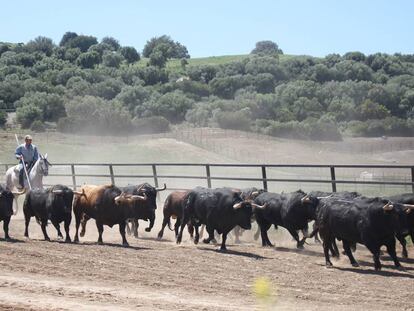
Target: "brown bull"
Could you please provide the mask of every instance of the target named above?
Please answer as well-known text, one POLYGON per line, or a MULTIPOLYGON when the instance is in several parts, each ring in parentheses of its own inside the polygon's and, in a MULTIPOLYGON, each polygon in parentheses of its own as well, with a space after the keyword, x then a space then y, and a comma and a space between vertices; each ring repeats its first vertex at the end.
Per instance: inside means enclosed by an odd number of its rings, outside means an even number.
POLYGON ((125 237, 125 225, 126 219, 136 217, 137 211, 134 203, 138 200, 147 200, 146 196, 130 195, 123 193, 118 187, 111 185, 104 185, 100 186, 90 185, 84 185, 81 190, 84 194, 75 198, 73 205, 73 209, 75 216, 76 225, 75 242, 79 242, 78 232, 81 221, 91 218, 95 219, 99 234, 98 243, 103 243, 102 239, 103 225, 107 225, 111 227, 118 223, 124 246, 128 244, 125 237))
MULTIPOLYGON (((167 225, 170 230, 174 230, 171 227, 170 218, 177 218, 174 226, 175 236, 179 235, 178 234, 178 230, 180 225, 183 212, 183 204, 186 197, 189 191, 174 191, 168 195, 165 201, 163 209, 163 216, 164 216, 163 220, 162 227, 158 234, 158 239, 161 239, 163 236, 164 230, 167 225)), ((194 229, 191 224, 187 224, 188 230, 192 239, 193 236, 194 229)))

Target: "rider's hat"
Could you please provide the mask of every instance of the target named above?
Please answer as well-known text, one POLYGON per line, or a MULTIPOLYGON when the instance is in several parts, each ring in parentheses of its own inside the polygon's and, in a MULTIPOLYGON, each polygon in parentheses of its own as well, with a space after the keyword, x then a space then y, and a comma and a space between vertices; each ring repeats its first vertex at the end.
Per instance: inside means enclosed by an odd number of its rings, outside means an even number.
POLYGON ((25 138, 25 140, 32 140, 32 136, 30 135, 26 135, 25 138))

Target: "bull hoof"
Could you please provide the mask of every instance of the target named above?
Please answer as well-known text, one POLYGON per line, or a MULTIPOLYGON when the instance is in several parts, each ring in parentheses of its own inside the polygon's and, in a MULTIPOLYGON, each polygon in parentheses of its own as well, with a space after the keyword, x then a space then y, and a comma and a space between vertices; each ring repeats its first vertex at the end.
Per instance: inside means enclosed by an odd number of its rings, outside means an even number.
POLYGON ((382 267, 381 266, 380 264, 379 266, 375 266, 375 271, 380 271, 382 267))
POLYGON ((408 258, 408 252, 405 250, 403 250, 402 255, 403 258, 408 258))
POLYGON ((79 238, 75 237, 74 239, 74 243, 79 243, 79 238))
POLYGON ((326 262, 325 266, 327 267, 325 268, 332 268, 333 266, 333 264, 329 261, 330 262, 326 262))
POLYGON ((99 245, 103 245, 103 241, 97 241, 98 246, 99 245))
POLYGON ((210 243, 210 240, 208 239, 203 239, 203 243, 208 244, 210 243))
POLYGON ((44 240, 50 242, 51 241, 49 237, 45 237, 47 238, 44 238, 44 240))
POLYGON ((85 231, 81 231, 79 235, 81 236, 79 237, 84 237, 85 235, 85 231))
POLYGON ((217 240, 214 238, 210 241, 214 244, 217 244, 217 240))
POLYGON ((126 242, 126 243, 121 244, 125 247, 129 247, 129 243, 126 242))
POLYGON ((219 250, 221 251, 219 252, 226 252, 227 250, 227 248, 222 246, 222 248, 221 246, 219 250))
POLYGON ((400 271, 406 271, 406 270, 403 266, 399 265, 400 266, 396 266, 395 268, 400 271))
POLYGON ((351 263, 353 267, 359 267, 359 264, 356 262, 352 263, 351 263))
POLYGON ((8 235, 6 238, 5 236, 5 241, 8 242, 12 241, 12 240, 8 235))
POLYGON ((146 233, 147 232, 150 232, 151 230, 151 228, 145 228, 146 233))
POLYGON ((65 243, 71 243, 71 239, 70 238, 66 238, 65 241, 65 243))

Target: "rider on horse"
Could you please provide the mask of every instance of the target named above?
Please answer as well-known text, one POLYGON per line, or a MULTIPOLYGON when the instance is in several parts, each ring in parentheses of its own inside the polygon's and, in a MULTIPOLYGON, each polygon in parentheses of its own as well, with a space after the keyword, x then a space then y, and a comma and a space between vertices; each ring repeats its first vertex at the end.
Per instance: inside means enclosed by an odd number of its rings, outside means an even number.
POLYGON ((19 183, 23 189, 24 187, 24 170, 23 165, 27 165, 26 166, 28 170, 29 171, 31 167, 35 164, 39 157, 38 151, 36 146, 32 144, 32 138, 30 135, 26 135, 25 138, 25 143, 20 145, 16 148, 15 155, 18 160, 19 158, 19 183))

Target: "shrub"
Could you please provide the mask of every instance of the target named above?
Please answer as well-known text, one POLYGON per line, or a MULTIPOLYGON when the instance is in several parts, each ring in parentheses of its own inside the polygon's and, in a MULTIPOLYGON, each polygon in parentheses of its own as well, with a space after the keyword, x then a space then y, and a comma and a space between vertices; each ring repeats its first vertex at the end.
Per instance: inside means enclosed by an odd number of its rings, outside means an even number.
POLYGON ((39 132, 45 132, 45 126, 43 122, 39 120, 35 120, 32 124, 30 128, 32 131, 39 132))
POLYGON ((132 120, 132 124, 135 132, 141 134, 146 134, 161 133, 166 132, 170 130, 170 122, 165 118, 161 116, 151 116, 153 117, 141 118, 135 118, 132 120))
POLYGON ((0 127, 4 127, 7 121, 7 113, 5 111, 1 111, 0 109, 0 127))
POLYGON ((228 111, 218 111, 214 116, 214 117, 220 128, 227 129, 242 130, 246 131, 250 130, 250 125, 251 121, 244 111, 238 111, 234 112, 228 111))

